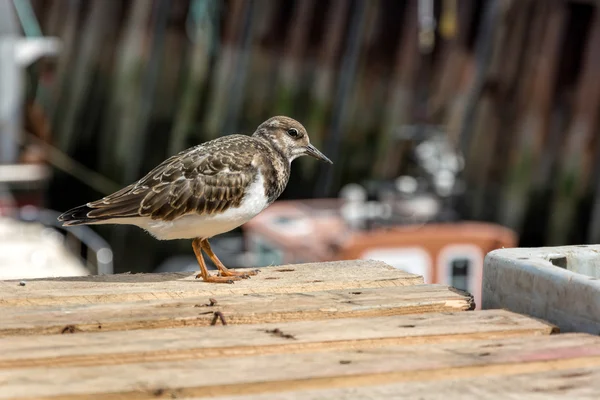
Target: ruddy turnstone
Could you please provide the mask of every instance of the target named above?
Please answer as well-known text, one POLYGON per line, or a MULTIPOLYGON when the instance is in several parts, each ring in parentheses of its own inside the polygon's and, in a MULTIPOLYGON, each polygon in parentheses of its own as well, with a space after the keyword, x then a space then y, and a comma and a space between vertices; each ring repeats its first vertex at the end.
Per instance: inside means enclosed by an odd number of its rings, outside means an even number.
POLYGON ((101 199, 72 209, 57 217, 66 226, 89 224, 126 224, 135 225, 147 231, 158 240, 193 239, 192 246, 201 271, 195 278, 202 277, 205 282, 228 283, 254 275, 257 271, 247 272, 231 271, 224 266, 211 249, 208 239, 216 235, 232 230, 250 220, 277 199, 286 187, 290 174, 291 161, 300 156, 307 155, 332 164, 330 160, 311 144, 305 128, 296 120, 283 116, 275 116, 262 123, 251 136, 235 134, 218 138, 183 151, 167 159, 138 181, 101 199), (219 270, 219 276, 209 275, 202 254, 203 249, 219 270))

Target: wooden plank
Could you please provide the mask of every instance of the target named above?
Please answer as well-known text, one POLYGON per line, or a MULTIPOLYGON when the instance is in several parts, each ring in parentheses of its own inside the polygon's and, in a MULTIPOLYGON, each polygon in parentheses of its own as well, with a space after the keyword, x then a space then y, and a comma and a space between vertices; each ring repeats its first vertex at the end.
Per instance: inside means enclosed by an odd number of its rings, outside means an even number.
POLYGON ((18 281, 0 281, 0 306, 61 305, 77 303, 85 304, 165 299, 181 299, 200 296, 204 297, 235 294, 281 293, 307 292, 356 288, 390 287, 423 284, 423 278, 394 268, 380 261, 344 261, 340 262, 316 263, 262 268, 260 274, 248 280, 239 281, 232 285, 224 284, 208 284, 194 278, 195 274, 185 273, 143 274, 126 274, 31 280, 24 286, 20 286, 18 281))
MULTIPOLYGON (((576 368, 600 369, 600 338, 592 335, 576 334, 557 335, 434 344, 415 346, 389 346, 380 348, 339 350, 311 353, 262 355, 247 357, 225 357, 172 362, 157 362, 91 367, 70 367, 62 368, 46 367, 0 370, 0 381, 3 385, 0 398, 5 399, 122 399, 209 397, 241 394, 252 395, 314 389, 358 387, 396 383, 425 381, 432 382, 492 376, 512 376, 522 374, 572 370, 576 368)), ((218 327, 214 330, 226 334, 228 327, 218 327)))
MULTIPOLYGON (((410 399, 450 399, 473 400, 501 399, 562 400, 569 398, 596 400, 600 391, 600 369, 592 367, 517 375, 503 376, 487 376, 474 379, 470 377, 461 379, 445 380, 433 382, 405 382, 385 385, 298 391, 259 395, 219 396, 219 400, 267 400, 271 399, 284 400, 300 399, 307 400, 337 399, 352 400, 379 399, 399 400, 410 399)), ((195 397, 187 400, 199 399, 195 397)))
POLYGON ((408 345, 535 335, 548 335, 556 330, 553 326, 527 317, 502 310, 491 310, 480 312, 435 313, 426 316, 419 315, 324 320, 326 321, 279 322, 270 324, 227 326, 226 335, 222 335, 222 330, 211 327, 197 327, 119 332, 82 333, 76 335, 20 336, 0 338, 0 369, 45 366, 58 367, 112 365, 128 363, 163 361, 178 361, 214 357, 248 356, 270 354, 380 347, 391 345, 408 345))
POLYGON ((366 317, 430 312, 461 311, 473 309, 474 305, 471 296, 450 289, 441 285, 418 285, 402 287, 387 287, 376 289, 358 289, 316 292, 290 293, 268 293, 244 295, 229 295, 215 296, 216 306, 204 306, 209 303, 209 297, 205 296, 174 301, 159 300, 111 304, 72 304, 31 307, 13 307, 3 309, 0 324, 0 336, 17 335, 48 334, 85 331, 101 331, 164 328, 188 326, 206 326, 211 324, 215 311, 222 312, 228 324, 244 324, 356 317, 366 317))
POLYGON ((559 247, 502 249, 489 252, 485 259, 482 287, 482 309, 502 308, 545 320, 557 325, 564 332, 576 331, 596 334, 600 333, 600 282, 598 278, 577 273, 570 270, 588 271, 593 272, 599 260, 600 246, 567 246, 559 247))

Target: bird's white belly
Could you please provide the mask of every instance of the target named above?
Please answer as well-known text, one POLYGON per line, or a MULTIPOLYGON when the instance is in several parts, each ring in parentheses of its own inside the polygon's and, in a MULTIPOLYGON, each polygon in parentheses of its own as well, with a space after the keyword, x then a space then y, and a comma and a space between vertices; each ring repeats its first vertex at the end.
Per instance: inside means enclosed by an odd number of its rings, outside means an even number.
POLYGON ((267 197, 265 195, 263 175, 259 173, 257 178, 252 184, 247 187, 246 193, 239 207, 235 208, 231 207, 221 213, 213 215, 207 215, 189 214, 172 221, 151 220, 147 219, 141 227, 146 230, 158 239, 165 240, 199 238, 209 238, 216 235, 227 232, 240 226, 251 219, 262 211, 269 205, 267 197))

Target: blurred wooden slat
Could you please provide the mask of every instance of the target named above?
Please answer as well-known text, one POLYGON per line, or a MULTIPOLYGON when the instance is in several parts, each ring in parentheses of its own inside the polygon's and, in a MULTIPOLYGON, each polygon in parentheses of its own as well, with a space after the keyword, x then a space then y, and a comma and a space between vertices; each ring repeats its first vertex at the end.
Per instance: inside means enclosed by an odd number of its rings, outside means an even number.
MULTIPOLYGON (((115 13, 119 4, 114 2, 91 2, 77 42, 78 50, 63 66, 64 70, 61 73, 61 79, 58 83, 64 90, 64 102, 58 112, 65 113, 60 118, 57 131, 57 136, 61 149, 68 152, 74 150, 76 142, 84 137, 89 142, 90 136, 84 134, 89 131, 89 127, 78 123, 84 114, 88 114, 97 110, 86 110, 84 106, 92 92, 92 87, 95 81, 94 76, 100 57, 104 55, 100 50, 104 41, 110 39, 115 30, 115 13)), ((74 34, 71 30, 66 34, 74 34)))
POLYGON ((403 145, 395 143, 394 136, 402 126, 411 122, 411 111, 414 87, 419 66, 417 0, 410 0, 406 3, 403 19, 401 38, 398 46, 395 50, 396 54, 393 75, 389 82, 390 88, 390 97, 388 101, 390 105, 385 111, 382 124, 382 131, 377 139, 376 152, 372 170, 372 174, 379 177, 390 178, 394 177, 401 162, 403 145))
POLYGON ((528 205, 534 188, 531 181, 541 173, 541 160, 550 125, 554 91, 561 61, 559 57, 567 25, 567 11, 563 4, 550 2, 545 6, 540 4, 535 10, 547 13, 547 18, 536 17, 537 22, 543 24, 543 34, 538 34, 539 46, 534 40, 528 48, 531 53, 528 71, 529 83, 522 77, 522 86, 519 94, 525 100, 524 109, 516 126, 516 133, 513 147, 511 152, 513 156, 507 168, 506 175, 506 187, 500 207, 499 220, 513 229, 522 230, 526 209, 528 205))
POLYGON ((61 50, 58 55, 55 81, 51 88, 51 101, 48 102, 48 107, 47 112, 50 117, 55 134, 58 133, 57 127, 64 123, 63 103, 67 102, 70 89, 69 78, 73 71, 73 60, 77 53, 78 21, 78 17, 80 13, 80 2, 76 1, 66 2, 55 1, 51 3, 51 14, 55 14, 60 21, 60 26, 55 26, 48 20, 50 32, 46 33, 48 36, 54 34, 59 37, 62 42, 61 50), (55 33, 55 28, 58 32, 55 33))
POLYGON ((123 144, 131 134, 139 128, 138 113, 138 104, 142 81, 142 72, 148 49, 144 44, 151 15, 153 1, 141 2, 137 1, 131 3, 131 9, 122 29, 120 39, 115 45, 115 52, 113 72, 109 79, 111 88, 105 113, 102 133, 100 137, 99 168, 102 172, 116 180, 122 181, 123 177, 116 161, 131 150, 123 144))
MULTIPOLYGON (((280 354, 186 360, 89 367, 71 367, 57 368, 49 366, 0 370, 0 378, 3 383, 0 398, 39 399, 59 398, 66 399, 127 399, 185 397, 208 397, 240 394, 253 395, 314 389, 360 387, 405 382, 427 381, 432 385, 430 390, 437 394, 434 383, 468 377, 473 380, 491 376, 508 376, 589 368, 600 369, 600 338, 590 335, 567 334, 561 335, 540 336, 433 344, 418 346, 391 346, 363 349, 336 350, 316 353, 280 354)), ((228 327, 216 327, 214 331, 227 332, 228 327)))
MULTIPOLYGON (((225 23, 224 32, 220 41, 217 57, 213 69, 213 73, 207 106, 206 118, 202 140, 209 140, 232 132, 223 132, 226 123, 228 103, 231 99, 231 89, 241 55, 239 49, 243 41, 242 33, 244 28, 244 21, 250 7, 255 6, 253 1, 234 1, 229 3, 227 12, 223 14, 225 23)), ((237 97, 242 94, 236 93, 237 97)))
POLYGON ((194 123, 200 111, 199 107, 203 90, 210 71, 211 51, 215 50, 218 39, 217 10, 219 3, 215 2, 202 3, 203 11, 197 23, 195 32, 191 32, 193 39, 190 47, 183 84, 181 89, 180 102, 173 117, 173 131, 170 133, 168 155, 175 154, 187 148, 187 137, 193 133, 194 123))
MULTIPOLYGON (((209 296, 191 297, 168 301, 162 300, 112 303, 108 304, 94 304, 93 297, 68 299, 73 302, 36 307, 26 306, 5 308, 2 312, 3 317, 0 326, 0 336, 17 335, 53 334, 83 331, 103 331, 166 328, 188 326, 206 326, 215 322, 214 312, 220 311, 228 324, 251 324, 281 321, 293 321, 310 319, 319 320, 325 319, 409 314, 414 313, 463 311, 474 309, 473 297, 451 290, 443 285, 420 285, 401 287, 363 288, 355 289, 354 285, 342 290, 297 292, 290 287, 283 293, 253 291, 249 293, 233 295, 224 293, 213 295, 218 304, 209 308, 209 296)), ((112 296, 111 301, 115 300, 121 296, 112 296)))
POLYGON ((596 154, 596 147, 600 143, 597 138, 599 125, 598 118, 598 112, 600 108, 600 86, 598 82, 600 78, 600 12, 597 12, 592 20, 587 42, 585 47, 581 73, 578 84, 573 114, 568 128, 563 151, 560 155, 560 164, 556 183, 556 192, 549 216, 550 222, 546 240, 547 245, 562 245, 569 242, 578 224, 577 211, 583 198, 591 189, 589 180, 592 175, 596 154))
MULTIPOLYGON (((313 76, 310 89, 311 95, 311 105, 305 123, 308 132, 310 132, 311 141, 318 149, 322 147, 329 129, 328 121, 330 116, 335 90, 336 64, 344 38, 343 34, 350 4, 347 0, 331 0, 331 10, 328 14, 324 29, 325 35, 322 37, 315 66, 312 72, 313 76)), ((304 162, 303 166, 306 176, 310 176, 318 166, 314 163, 304 162)))
POLYGON ((504 111, 502 99, 503 85, 501 71, 509 66, 507 60, 513 61, 518 55, 520 48, 506 46, 515 22, 511 17, 511 11, 518 7, 517 2, 508 1, 500 3, 499 9, 494 17, 496 22, 491 29, 489 41, 491 51, 486 61, 479 59, 478 68, 483 83, 480 92, 475 94, 477 103, 471 120, 463 122, 470 125, 469 142, 464 155, 466 164, 478 167, 466 169, 465 174, 468 184, 474 188, 471 194, 471 214, 475 220, 484 220, 489 209, 486 200, 488 178, 492 163, 502 122, 500 115, 504 111))
MULTIPOLYGON (((310 31, 305 27, 310 26, 314 13, 315 0, 303 0, 305 1, 295 3, 294 9, 289 28, 287 30, 287 36, 281 57, 278 60, 278 64, 276 80, 272 83, 276 86, 272 115, 293 115, 297 96, 302 84, 302 70, 304 66, 303 56, 305 56, 306 48, 310 31)), ((286 32, 282 30, 282 34, 286 32)))

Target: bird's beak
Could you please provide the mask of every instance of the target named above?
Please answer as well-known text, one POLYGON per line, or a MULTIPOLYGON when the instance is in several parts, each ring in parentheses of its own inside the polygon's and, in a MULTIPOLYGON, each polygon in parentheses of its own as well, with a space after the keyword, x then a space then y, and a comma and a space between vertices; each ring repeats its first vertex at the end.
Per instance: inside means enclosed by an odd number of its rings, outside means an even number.
POLYGON ((306 154, 319 160, 324 161, 330 164, 334 163, 322 153, 315 147, 311 144, 306 145, 306 154))

